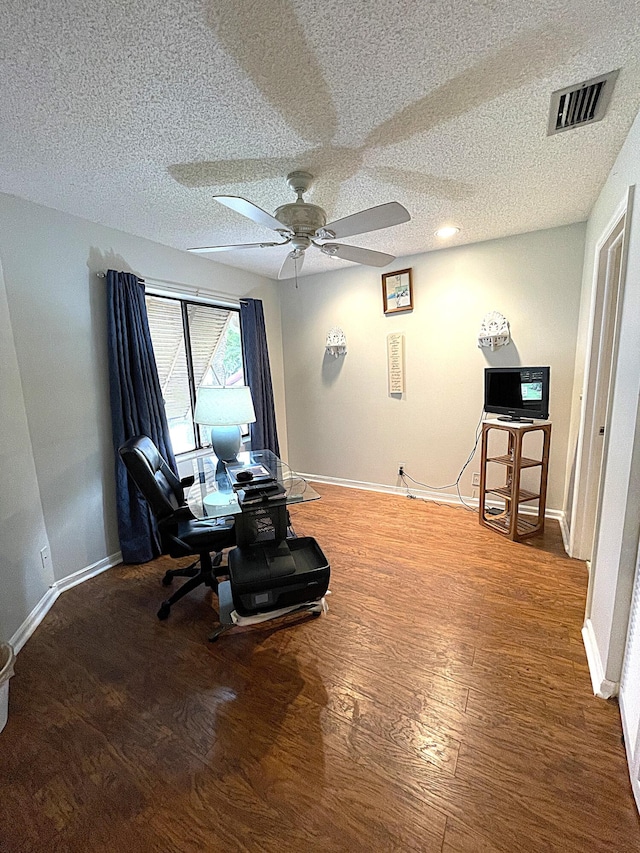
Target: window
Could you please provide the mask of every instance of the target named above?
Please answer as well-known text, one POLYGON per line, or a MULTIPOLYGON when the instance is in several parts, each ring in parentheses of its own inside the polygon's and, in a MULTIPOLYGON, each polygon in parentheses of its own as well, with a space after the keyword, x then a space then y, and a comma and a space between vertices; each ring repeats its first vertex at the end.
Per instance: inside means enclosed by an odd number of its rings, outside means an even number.
POLYGON ((202 385, 229 386, 245 384, 238 310, 198 303, 170 297, 146 295, 146 303, 150 330, 173 448, 176 455, 204 447, 210 443, 207 427, 201 428, 193 422, 196 390, 202 385))

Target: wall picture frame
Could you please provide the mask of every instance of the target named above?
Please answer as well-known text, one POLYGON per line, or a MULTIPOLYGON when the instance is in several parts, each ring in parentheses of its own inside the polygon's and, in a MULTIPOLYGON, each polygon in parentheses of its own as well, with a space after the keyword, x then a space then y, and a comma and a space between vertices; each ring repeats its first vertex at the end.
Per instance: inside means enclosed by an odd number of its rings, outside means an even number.
POLYGON ((386 315, 409 311, 413 310, 412 268, 406 269, 383 274, 382 279, 383 303, 384 314, 386 315))

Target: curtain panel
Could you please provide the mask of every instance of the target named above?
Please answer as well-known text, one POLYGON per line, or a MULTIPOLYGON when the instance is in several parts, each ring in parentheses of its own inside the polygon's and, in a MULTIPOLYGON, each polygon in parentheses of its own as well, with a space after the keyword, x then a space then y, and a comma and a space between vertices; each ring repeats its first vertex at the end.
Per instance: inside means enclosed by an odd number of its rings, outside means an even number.
POLYGON ((152 559, 161 553, 160 541, 155 521, 148 504, 129 477, 118 452, 120 446, 133 436, 146 435, 151 439, 176 475, 177 468, 171 442, 148 323, 143 282, 131 273, 109 270, 107 274, 107 329, 112 431, 115 454, 115 470, 118 529, 124 563, 141 563, 152 559))
POLYGON ((269 449, 278 456, 280 455, 276 424, 273 392, 262 301, 248 298, 240 300, 240 317, 246 382, 251 390, 257 422, 250 425, 251 445, 253 449, 269 449))

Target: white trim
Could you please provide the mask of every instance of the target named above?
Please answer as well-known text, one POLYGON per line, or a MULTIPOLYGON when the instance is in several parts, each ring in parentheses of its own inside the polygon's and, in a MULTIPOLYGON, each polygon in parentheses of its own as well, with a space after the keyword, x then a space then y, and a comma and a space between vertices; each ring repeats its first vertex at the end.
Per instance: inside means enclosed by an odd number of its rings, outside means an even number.
POLYGON ((566 514, 563 510, 562 517, 559 521, 565 552, 570 556, 570 532, 569 528, 567 524, 566 514))
POLYGON ((122 562, 122 555, 120 551, 116 553, 65 577, 57 581, 54 585, 58 590, 61 593, 89 579, 122 562))
POLYGON ((16 654, 20 651, 27 641, 37 628, 53 605, 60 593, 55 584, 54 584, 47 589, 43 596, 20 626, 9 640, 10 645, 12 646, 16 654))
POLYGON ((601 659, 592 623, 590 619, 586 619, 582 631, 582 635, 594 693, 598 698, 608 699, 618 694, 619 688, 619 683, 610 681, 605 678, 603 665, 601 659))
POLYGON ((339 478, 329 477, 321 475, 301 473, 296 470, 295 472, 296 476, 308 481, 340 486, 344 487, 384 493, 404 495, 406 491, 405 487, 397 487, 363 481, 348 480, 339 478))
POLYGON ((35 631, 49 611, 61 593, 89 579, 122 562, 122 554, 118 552, 110 556, 61 579, 51 585, 27 617, 11 637, 9 641, 16 654, 20 651, 35 631))
MULTIPOLYGON (((626 259, 630 229, 635 185, 630 185, 626 190, 595 246, 587 336, 587 344, 584 363, 584 372, 581 393, 581 407, 576 452, 577 464, 574 485, 574 499, 572 504, 568 555, 580 559, 585 551, 583 524, 585 511, 585 499, 582 493, 585 483, 588 483, 591 462, 588 444, 592 437, 590 430, 595 427, 589 422, 587 407, 594 402, 595 384, 590 394, 590 388, 597 378, 594 373, 594 336, 596 325, 596 317, 600 292, 600 253, 623 218, 625 218, 623 252, 621 260, 618 288, 618 313, 621 309, 626 279, 626 259)), ((601 459, 605 460, 608 444, 608 430, 606 430, 601 459)), ((617 331, 614 329, 614 350, 612 356, 614 364, 617 351, 617 331)), ((606 286, 604 286, 603 299, 606 298, 606 286)), ((598 517, 593 528, 597 531, 598 517)), ((610 385, 610 398, 613 390, 610 385)))
MULTIPOLYGON (((301 473, 296 470, 296 476, 308 481, 388 494, 407 495, 407 490, 405 486, 391 486, 363 481, 349 480, 321 475, 301 473)), ((456 495, 430 490, 416 489, 412 487, 411 492, 412 496, 417 499, 462 506, 461 502, 456 495)), ((566 518, 563 510, 546 508, 545 517, 559 521, 560 525, 566 527, 566 518)), ((530 507, 522 506, 518 509, 522 514, 531 515, 537 514, 537 509, 530 507)), ((477 508, 479 504, 479 499, 462 495, 463 500, 468 504, 477 508)), ((498 502, 486 501, 487 506, 503 507, 503 505, 498 502)))

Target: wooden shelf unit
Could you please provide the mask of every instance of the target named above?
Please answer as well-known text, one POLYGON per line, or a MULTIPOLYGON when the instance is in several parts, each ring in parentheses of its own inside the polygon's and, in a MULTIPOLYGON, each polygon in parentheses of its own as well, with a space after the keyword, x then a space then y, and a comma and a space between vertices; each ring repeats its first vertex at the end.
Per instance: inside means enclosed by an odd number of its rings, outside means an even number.
POLYGON ((551 423, 527 424, 489 420, 482 424, 482 446, 480 480, 479 523, 515 541, 519 541, 542 532, 544 528, 549 453, 551 432, 551 423), (522 456, 523 439, 525 435, 537 431, 544 433, 541 459, 522 456), (492 429, 507 433, 508 446, 506 455, 488 456, 489 436, 492 429), (520 486, 522 469, 540 468, 539 486, 537 491, 526 490, 520 486), (505 470, 505 482, 503 486, 487 486, 487 470, 490 463, 501 465, 505 470), (505 509, 498 514, 492 514, 487 506, 487 496, 499 496, 505 503, 505 509), (538 501, 537 515, 524 515, 519 512, 520 505, 534 500, 538 501))

